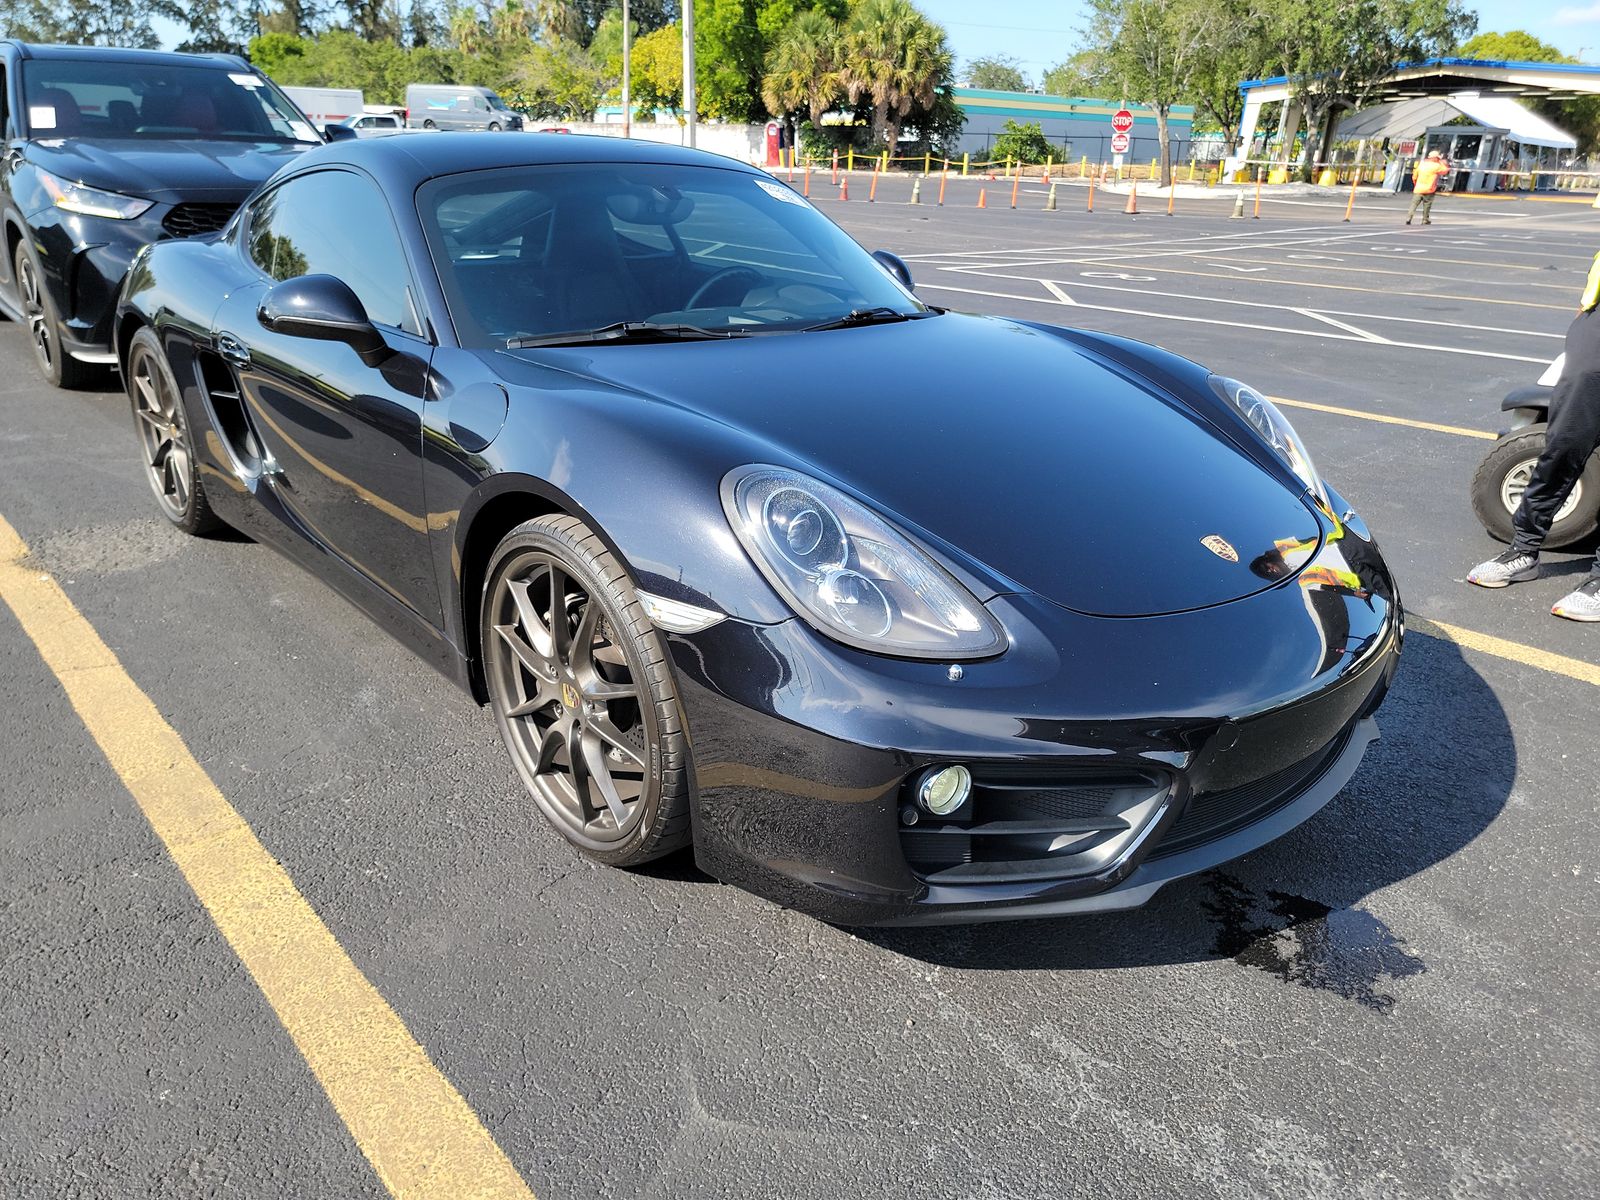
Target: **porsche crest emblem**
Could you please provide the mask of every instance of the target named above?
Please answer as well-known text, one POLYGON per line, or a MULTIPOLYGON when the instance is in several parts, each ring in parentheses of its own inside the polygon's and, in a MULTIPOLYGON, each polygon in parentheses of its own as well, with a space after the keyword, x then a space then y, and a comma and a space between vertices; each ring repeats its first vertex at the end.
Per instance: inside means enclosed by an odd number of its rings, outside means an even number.
POLYGON ((561 686, 561 696, 563 705, 570 710, 579 708, 581 698, 577 690, 569 683, 563 682, 561 686))
POLYGON ((1200 539, 1202 544, 1215 555, 1231 563, 1236 563, 1240 560, 1238 553, 1234 546, 1218 534, 1211 534, 1200 539))

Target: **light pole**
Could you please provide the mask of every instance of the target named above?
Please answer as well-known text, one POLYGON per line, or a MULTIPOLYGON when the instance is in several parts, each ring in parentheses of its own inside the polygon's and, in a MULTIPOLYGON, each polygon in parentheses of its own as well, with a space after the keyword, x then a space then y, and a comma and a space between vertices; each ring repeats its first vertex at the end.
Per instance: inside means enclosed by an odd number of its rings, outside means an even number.
POLYGON ((622 0, 623 41, 622 80, 623 135, 625 139, 631 137, 631 32, 629 14, 629 0, 622 0))
POLYGON ((687 119, 687 145, 693 148, 696 144, 696 116, 693 0, 684 0, 682 8, 683 14, 683 103, 687 119))

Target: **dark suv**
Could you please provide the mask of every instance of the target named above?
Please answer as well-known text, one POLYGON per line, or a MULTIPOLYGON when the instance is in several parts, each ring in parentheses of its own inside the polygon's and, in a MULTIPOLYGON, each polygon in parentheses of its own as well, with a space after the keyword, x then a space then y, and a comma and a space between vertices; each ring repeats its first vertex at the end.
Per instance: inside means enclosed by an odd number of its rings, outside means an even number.
POLYGON ((244 198, 288 159, 321 140, 298 108, 266 78, 236 56, 28 44, 0 41, 0 116, 7 144, 0 165, 0 214, 6 239, 0 259, 0 309, 28 324, 39 365, 49 382, 66 387, 85 382, 99 364, 115 364, 111 324, 120 284, 136 252, 147 243, 219 230, 244 198))

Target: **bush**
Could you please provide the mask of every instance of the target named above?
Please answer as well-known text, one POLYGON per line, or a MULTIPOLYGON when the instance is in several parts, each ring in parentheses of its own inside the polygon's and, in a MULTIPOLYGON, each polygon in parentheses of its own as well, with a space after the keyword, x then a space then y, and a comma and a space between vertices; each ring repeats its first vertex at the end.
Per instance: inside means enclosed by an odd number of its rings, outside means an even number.
POLYGON ((1009 160, 1020 163, 1041 164, 1057 152, 1044 135, 1040 124, 1036 122, 1020 123, 1008 118, 1004 124, 1002 133, 996 138, 989 151, 989 157, 996 161, 1009 160))

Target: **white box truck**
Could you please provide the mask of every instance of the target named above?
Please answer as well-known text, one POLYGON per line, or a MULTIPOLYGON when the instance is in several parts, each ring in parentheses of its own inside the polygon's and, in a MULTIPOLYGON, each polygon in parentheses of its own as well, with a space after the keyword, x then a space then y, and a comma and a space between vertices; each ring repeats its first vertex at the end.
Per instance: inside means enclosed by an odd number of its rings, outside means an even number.
POLYGON ((307 117, 318 131, 322 132, 327 125, 341 123, 350 117, 362 114, 365 108, 363 91, 356 89, 309 87, 283 87, 282 89, 307 117))

